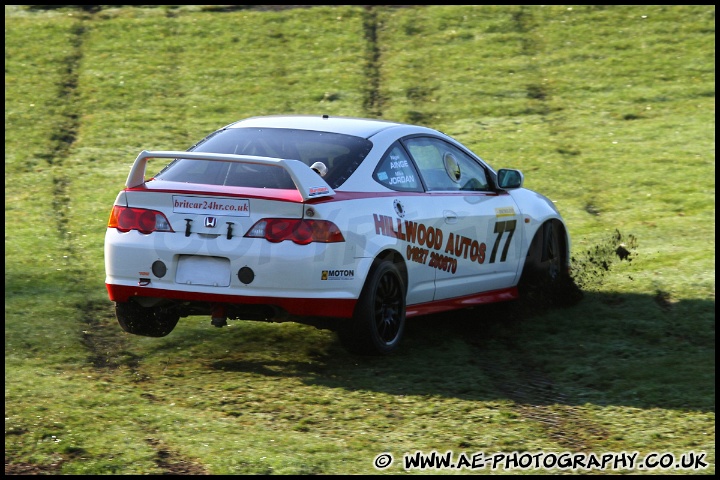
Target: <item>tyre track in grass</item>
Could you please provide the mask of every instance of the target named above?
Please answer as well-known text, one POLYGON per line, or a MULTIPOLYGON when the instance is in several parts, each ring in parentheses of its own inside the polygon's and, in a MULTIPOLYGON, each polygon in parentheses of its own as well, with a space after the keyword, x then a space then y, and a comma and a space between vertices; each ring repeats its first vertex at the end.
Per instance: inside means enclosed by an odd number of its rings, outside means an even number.
POLYGON ((382 98, 380 92, 380 50, 377 37, 378 23, 376 8, 369 4, 365 9, 363 16, 363 30, 367 46, 366 49, 365 69, 364 73, 367 80, 367 89, 364 95, 363 106, 366 115, 370 117, 382 118, 382 98))
MULTIPOLYGON (((556 153, 568 160, 582 155, 582 151, 578 144, 574 141, 573 130, 566 127, 561 106, 555 102, 552 87, 552 78, 542 72, 540 67, 534 63, 530 63, 535 80, 526 85, 526 94, 531 110, 537 113, 542 122, 547 126, 549 135, 549 143, 553 145, 556 153)), ((512 15, 515 28, 521 35, 521 53, 531 61, 536 58, 548 58, 542 53, 545 47, 543 38, 532 34, 535 27, 543 22, 543 9, 539 9, 535 6, 523 6, 512 15)), ((584 209, 589 215, 598 216, 603 213, 591 196, 586 202, 584 209)))
POLYGON ((85 27, 82 19, 72 29, 70 33, 70 49, 64 61, 65 67, 62 78, 62 82, 58 87, 58 105, 62 105, 58 124, 51 137, 50 146, 48 151, 39 155, 47 164, 51 172, 52 184, 52 209, 56 223, 56 230, 62 242, 62 249, 68 253, 68 259, 72 259, 75 251, 68 225, 71 199, 68 190, 71 180, 64 169, 65 162, 76 140, 79 127, 79 114, 76 110, 77 102, 78 71, 82 58, 82 46, 85 34, 85 27))
MULTIPOLYGON (((96 19, 92 16, 101 8, 86 8, 79 15, 78 24, 71 29, 70 48, 64 62, 65 68, 58 90, 58 105, 63 105, 57 127, 51 138, 51 145, 47 152, 40 155, 50 168, 52 177, 52 207, 55 214, 57 234, 67 255, 69 266, 69 281, 80 284, 85 274, 84 268, 74 262, 76 252, 74 235, 69 227, 72 198, 69 192, 72 179, 65 166, 75 144, 80 126, 81 112, 77 111, 79 103, 78 83, 88 23, 96 19)), ((133 377, 137 377, 140 357, 127 350, 127 342, 116 324, 112 307, 108 302, 87 301, 75 305, 84 325, 81 341, 89 351, 89 361, 97 371, 113 374, 121 367, 128 367, 133 377)), ((208 475, 203 467, 175 452, 149 432, 145 442, 155 451, 154 462, 163 475, 208 475)), ((51 474, 60 473, 62 464, 74 460, 73 455, 61 455, 57 462, 48 465, 16 462, 11 458, 5 458, 5 474, 51 474)))
MULTIPOLYGON (((534 364, 529 355, 525 354, 523 346, 516 344, 513 334, 501 336, 503 348, 502 354, 488 362, 483 362, 482 368, 500 392, 515 403, 515 411, 520 417, 537 423, 545 432, 547 436, 561 447, 572 452, 590 452, 609 436, 608 432, 588 419, 582 406, 572 405, 566 396, 540 368, 534 364)), ((573 139, 562 132, 562 126, 553 115, 553 94, 549 82, 534 59, 541 57, 544 46, 542 39, 535 34, 536 27, 543 21, 536 6, 522 6, 511 15, 515 31, 520 34, 521 54, 527 61, 532 78, 536 79, 526 84, 526 95, 531 107, 548 126, 551 137, 556 140, 562 138, 565 143, 573 139)), ((524 321, 548 308, 557 308, 552 305, 523 304, 521 299, 511 310, 518 317, 514 321, 524 321)), ((576 149, 569 143, 556 146, 556 151, 562 155, 578 155, 576 149)), ((569 282, 567 295, 580 301, 579 289, 573 282, 569 282)), ((529 300, 549 297, 530 293, 529 300)))
POLYGON ((527 346, 518 341, 516 332, 527 322, 533 321, 533 317, 555 307, 534 304, 532 300, 519 299, 511 304, 490 304, 482 307, 481 315, 489 321, 479 322, 476 316, 458 317, 456 313, 441 314, 426 322, 452 324, 460 337, 478 353, 472 362, 491 383, 494 390, 503 398, 512 402, 510 409, 517 420, 531 422, 540 428, 548 440, 560 449, 576 453, 601 451, 600 447, 610 435, 606 430, 587 418, 585 406, 573 404, 577 401, 572 398, 537 364, 527 346))
MULTIPOLYGON (((607 437, 609 433, 586 418, 582 407, 569 405, 568 399, 540 369, 532 365, 531 361, 519 354, 523 347, 513 344, 512 335, 502 339, 505 344, 503 355, 487 359, 485 349, 481 358, 486 358, 479 365, 493 382, 496 389, 515 403, 515 411, 519 417, 535 422, 543 428, 549 438, 560 446, 573 452, 589 452, 607 437), (512 364, 507 363, 506 358, 513 358, 512 364)), ((365 74, 368 80, 368 88, 364 101, 364 109, 369 116, 382 117, 383 107, 380 82, 381 58, 377 35, 378 23, 375 6, 366 6, 363 24, 367 46, 365 74)), ((558 127, 550 118, 552 94, 538 67, 532 66, 537 81, 526 85, 526 94, 532 107, 549 125, 551 130, 557 134, 558 127)), ((540 52, 541 42, 533 36, 533 30, 538 21, 534 15, 535 7, 522 7, 513 14, 513 22, 522 39, 521 52, 530 60, 540 52)), ((478 337, 483 335, 472 328, 467 342, 483 350, 483 341, 472 336, 473 331, 478 337)), ((575 154, 573 147, 559 145, 558 150, 561 154, 575 154)), ((537 306, 521 309, 523 317, 538 311, 537 306)), ((570 284, 568 288, 573 297, 577 298, 576 284, 570 284)))
MULTIPOLYGON (((608 436, 607 432, 587 419, 581 407, 571 405, 566 396, 532 361, 524 352, 523 346, 517 344, 512 333, 500 337, 502 348, 500 355, 481 364, 484 371, 493 382, 496 389, 515 403, 515 411, 520 417, 537 423, 551 440, 560 446, 573 452, 587 452, 608 436)), ((520 34, 520 53, 527 61, 532 80, 526 86, 526 96, 531 107, 547 125, 553 138, 566 138, 558 135, 560 128, 551 117, 553 92, 535 59, 542 55, 543 40, 534 33, 542 19, 538 18, 538 9, 534 6, 521 6, 512 15, 513 30, 520 34)), ((512 323, 526 320, 552 305, 523 304, 521 299, 511 310, 515 318, 512 323)), ((574 284, 568 284, 569 293, 579 300, 574 284)), ((557 149, 561 153, 573 151, 571 147, 561 146, 557 149)), ((531 291, 530 299, 548 298, 544 295, 533 295, 531 291)), ((471 344, 478 346, 477 340, 469 340, 471 344)))
MULTIPOLYGON (((470 337, 467 342, 482 351, 482 360, 477 363, 485 374, 493 383, 495 389, 514 403, 513 410, 518 417, 539 425, 547 437, 561 448, 573 453, 602 451, 601 445, 611 435, 608 431, 587 418, 584 405, 572 405, 573 401, 532 360, 524 351, 524 347, 516 342, 510 331, 508 334, 494 339, 500 342, 501 347, 488 354, 485 341, 470 337)), ((521 321, 528 321, 527 316, 521 321)), ((515 319, 513 323, 521 320, 515 319)))
MULTIPOLYGON (((79 127, 79 114, 76 110, 77 102, 78 69, 82 59, 82 47, 86 31, 83 17, 70 29, 68 52, 64 59, 64 69, 61 80, 57 87, 57 105, 59 116, 56 127, 51 135, 48 150, 37 155, 47 166, 51 176, 52 186, 50 199, 56 231, 61 251, 67 259, 66 271, 70 282, 77 283, 83 272, 73 263, 75 251, 72 234, 68 227, 71 199, 68 191, 71 180, 64 169, 65 162, 76 140, 79 127)), ((44 475, 61 474, 62 465, 74 457, 74 453, 56 455, 51 462, 42 464, 17 461, 6 451, 5 462, 5 475, 44 475)))
MULTIPOLYGON (((569 397, 562 391, 533 359, 532 354, 526 347, 518 342, 515 332, 522 328, 521 324, 550 310, 565 307, 547 302, 549 296, 537 290, 511 304, 488 305, 489 318, 504 319, 493 326, 489 336, 487 329, 479 329, 475 318, 462 323, 463 333, 468 343, 479 350, 478 365, 500 393, 513 402, 516 414, 521 418, 532 421, 541 426, 547 436, 560 447, 574 453, 597 453, 605 450, 602 446, 611 435, 606 429, 587 418, 585 406, 573 404, 578 400, 569 397), (491 341, 495 348, 488 348, 491 341)), ((575 275, 564 287, 564 293, 557 298, 572 298, 575 303, 582 300, 582 288, 590 288, 599 285, 617 262, 631 262, 636 256, 637 240, 631 235, 626 236, 617 231, 573 261, 575 275)))
MULTIPOLYGON (((83 320, 87 327, 83 332, 82 342, 88 348, 90 361, 100 377, 105 377, 108 382, 113 382, 120 370, 128 370, 124 378, 129 378, 131 383, 141 386, 143 383, 153 380, 140 369, 141 357, 128 350, 127 333, 123 332, 117 324, 112 306, 105 302, 88 302, 78 307, 83 311, 83 320)), ((163 475, 209 475, 204 466, 183 456, 162 440, 163 435, 155 429, 145 431, 144 441, 154 452, 153 461, 163 475)), ((150 393, 142 393, 141 397, 150 403, 155 403, 160 406, 163 402, 150 393)))
MULTIPOLYGON (((88 23, 93 21, 93 14, 99 9, 90 8, 80 10, 75 14, 79 22, 72 28, 69 42, 70 48, 64 62, 65 68, 58 89, 58 105, 62 105, 58 125, 52 136, 48 151, 40 155, 51 171, 53 188, 51 200, 56 224, 56 231, 61 243, 61 248, 67 257, 68 267, 68 282, 76 284, 84 284, 85 269, 76 261, 75 234, 69 229, 72 198, 69 191, 72 183, 72 176, 66 169, 66 162, 75 146, 80 125, 81 114, 78 110, 80 103, 78 90, 79 78, 88 23)), ((113 315, 109 302, 85 301, 74 305, 85 326, 82 332, 82 341, 90 353, 90 362, 97 368, 117 368, 121 363, 136 364, 134 359, 117 361, 118 353, 122 351, 122 342, 104 340, 108 335, 98 335, 98 331, 107 325, 113 315)), ((117 334, 115 338, 122 338, 117 334)))
POLYGON ((380 27, 377 13, 379 8, 409 8, 424 7, 424 5, 361 5, 364 9, 362 20, 364 37, 366 44, 364 72, 364 76, 367 80, 367 86, 363 96, 363 104, 364 116, 371 118, 383 118, 383 111, 385 100, 382 93, 381 86, 381 70, 382 62, 380 45, 378 39, 378 31, 380 27))
MULTIPOLYGON (((85 269, 76 262, 76 236, 69 228, 72 199, 69 191, 72 183, 72 176, 66 169, 66 162, 75 146, 80 125, 81 114, 78 110, 79 101, 78 84, 88 23, 93 21, 93 13, 99 9, 90 8, 79 11, 76 15, 78 23, 71 29, 69 43, 70 47, 64 61, 65 68, 58 87, 58 105, 62 105, 57 127, 53 133, 48 151, 39 155, 47 164, 51 172, 52 182, 51 202, 56 224, 56 231, 61 243, 61 249, 67 258, 68 266, 68 281, 77 285, 84 284, 85 269)), ((121 362, 117 362, 117 355, 122 349, 122 343, 115 340, 111 342, 102 340, 107 336, 97 334, 98 330, 108 323, 112 315, 109 303, 86 301, 74 305, 85 326, 82 332, 82 341, 90 353, 90 362, 97 368, 117 368, 121 362)), ((128 364, 132 365, 135 361, 130 360, 128 364)))
POLYGON ((534 31, 544 20, 543 16, 544 10, 532 5, 530 6, 522 6, 512 14, 512 21, 514 25, 514 30, 520 34, 521 43, 520 54, 527 59, 528 70, 533 81, 528 82, 525 88, 530 110, 534 113, 548 126, 549 140, 555 147, 555 151, 563 157, 574 157, 582 154, 579 148, 573 141, 572 131, 565 127, 561 113, 563 108, 554 102, 554 93, 552 89, 552 78, 544 72, 536 59, 548 57, 544 51, 546 47, 542 36, 535 35, 534 31))

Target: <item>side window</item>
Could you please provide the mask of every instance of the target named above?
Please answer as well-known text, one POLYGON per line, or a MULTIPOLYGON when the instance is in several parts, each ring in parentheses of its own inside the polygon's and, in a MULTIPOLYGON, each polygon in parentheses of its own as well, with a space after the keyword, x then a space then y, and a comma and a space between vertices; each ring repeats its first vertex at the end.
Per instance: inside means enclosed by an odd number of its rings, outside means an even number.
POLYGON ((458 148, 442 140, 428 137, 414 137, 404 141, 405 145, 413 158, 427 187, 428 191, 484 191, 489 189, 487 175, 483 166, 474 159, 458 148))
POLYGON ((402 147, 396 143, 388 150, 379 163, 373 175, 374 179, 383 185, 391 189, 401 191, 422 191, 422 187, 416 170, 402 147))

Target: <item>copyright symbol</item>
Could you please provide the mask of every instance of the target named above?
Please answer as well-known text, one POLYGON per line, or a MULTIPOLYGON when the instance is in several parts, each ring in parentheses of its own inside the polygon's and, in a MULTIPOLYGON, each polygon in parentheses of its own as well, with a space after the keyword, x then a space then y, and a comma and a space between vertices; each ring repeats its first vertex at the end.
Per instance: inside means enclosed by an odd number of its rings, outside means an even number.
POLYGON ((374 461, 374 465, 376 469, 384 469, 388 467, 392 464, 393 458, 391 454, 387 453, 382 453, 375 457, 374 461))

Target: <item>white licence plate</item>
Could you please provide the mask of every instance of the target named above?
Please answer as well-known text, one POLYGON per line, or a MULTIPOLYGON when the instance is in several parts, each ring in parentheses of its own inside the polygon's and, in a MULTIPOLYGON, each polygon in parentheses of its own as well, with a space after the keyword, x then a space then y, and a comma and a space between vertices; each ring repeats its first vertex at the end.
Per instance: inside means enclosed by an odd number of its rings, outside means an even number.
POLYGON ((226 287, 230 285, 231 272, 229 259, 221 257, 181 255, 178 261, 175 281, 179 284, 215 286, 220 287, 226 287))

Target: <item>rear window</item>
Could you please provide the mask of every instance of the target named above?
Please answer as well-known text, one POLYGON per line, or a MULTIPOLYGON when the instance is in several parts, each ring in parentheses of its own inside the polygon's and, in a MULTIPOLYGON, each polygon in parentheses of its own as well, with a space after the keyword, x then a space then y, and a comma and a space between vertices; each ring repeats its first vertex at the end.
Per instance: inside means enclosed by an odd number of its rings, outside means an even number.
MULTIPOLYGON (((324 132, 288 129, 229 128, 215 132, 196 145, 191 151, 260 156, 266 157, 299 160, 309 166, 321 161, 327 168, 327 173, 323 178, 333 188, 338 188, 355 170, 372 148, 372 143, 366 139, 354 136, 324 132)), ((223 162, 177 159, 154 177, 168 181, 220 185, 242 186, 249 187, 295 189, 294 185, 286 171, 280 167, 223 162)))

